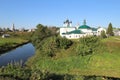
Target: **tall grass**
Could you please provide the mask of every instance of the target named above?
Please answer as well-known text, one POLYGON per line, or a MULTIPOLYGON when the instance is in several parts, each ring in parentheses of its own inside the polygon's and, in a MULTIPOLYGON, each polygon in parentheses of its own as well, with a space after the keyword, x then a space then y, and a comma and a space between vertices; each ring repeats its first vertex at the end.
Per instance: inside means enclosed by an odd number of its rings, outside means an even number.
POLYGON ((61 50, 58 52, 57 53, 56 57, 53 58, 45 57, 40 56, 40 52, 38 51, 35 56, 28 61, 28 67, 29 66, 33 66, 31 67, 43 70, 46 70, 54 73, 61 74, 79 75, 84 75, 89 76, 93 75, 100 76, 119 77, 120 79, 120 57, 119 59, 120 53, 120 42, 115 40, 114 41, 114 37, 110 38, 112 37, 102 40, 102 46, 94 54, 85 56, 80 56, 76 55, 75 50, 76 47, 78 43, 77 44, 77 40, 69 49, 65 50, 61 50), (30 61, 31 63, 30 65, 29 63, 30 61))

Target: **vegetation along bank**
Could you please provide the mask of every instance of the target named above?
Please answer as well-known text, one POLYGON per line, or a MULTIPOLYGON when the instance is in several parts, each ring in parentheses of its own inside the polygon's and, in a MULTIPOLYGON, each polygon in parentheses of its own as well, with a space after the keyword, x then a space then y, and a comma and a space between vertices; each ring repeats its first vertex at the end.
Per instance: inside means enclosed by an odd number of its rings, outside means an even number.
POLYGON ((11 36, 7 37, 2 38, 1 36, 0 41, 0 53, 2 53, 10 50, 22 45, 28 43, 30 41, 28 37, 28 36, 30 36, 25 33, 18 33, 10 32, 6 34, 11 34, 9 35, 11 36))
POLYGON ((0 68, 0 77, 1 79, 18 80, 63 80, 120 80, 120 57, 119 59, 120 53, 120 37, 118 36, 108 36, 110 37, 106 38, 105 34, 97 37, 98 36, 90 36, 81 38, 77 40, 69 40, 65 38, 60 37, 57 32, 58 29, 56 28, 52 28, 52 29, 38 23, 36 31, 31 35, 31 41, 35 47, 36 49, 36 54, 27 61, 26 66, 21 66, 20 62, 13 65, 14 64, 9 64, 8 66, 0 68))

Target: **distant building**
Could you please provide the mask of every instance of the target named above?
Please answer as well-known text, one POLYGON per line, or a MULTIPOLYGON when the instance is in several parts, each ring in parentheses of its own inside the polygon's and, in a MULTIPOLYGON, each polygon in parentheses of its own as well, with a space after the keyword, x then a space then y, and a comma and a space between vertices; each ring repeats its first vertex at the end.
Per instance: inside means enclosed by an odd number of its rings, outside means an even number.
POLYGON ((103 30, 106 34, 106 29, 102 28, 98 28, 97 31, 97 36, 101 35, 101 34, 103 30))
POLYGON ((8 34, 4 34, 3 33, 2 38, 7 38, 11 36, 8 34))
POLYGON ((96 36, 101 35, 101 33, 104 29, 105 33, 107 31, 103 28, 98 28, 100 29, 94 28, 89 27, 91 26, 86 25, 86 20, 84 20, 83 25, 74 27, 71 26, 72 21, 67 20, 64 22, 64 26, 60 28, 60 35, 61 37, 65 37, 69 39, 77 39, 85 36, 89 36, 96 35, 96 36))
POLYGON ((11 31, 12 30, 14 33, 15 31, 15 25, 13 23, 11 31))
POLYGON ((113 30, 115 36, 120 36, 120 30, 116 29, 117 30, 113 30))
POLYGON ((29 29, 28 32, 34 32, 36 30, 34 29, 29 29))

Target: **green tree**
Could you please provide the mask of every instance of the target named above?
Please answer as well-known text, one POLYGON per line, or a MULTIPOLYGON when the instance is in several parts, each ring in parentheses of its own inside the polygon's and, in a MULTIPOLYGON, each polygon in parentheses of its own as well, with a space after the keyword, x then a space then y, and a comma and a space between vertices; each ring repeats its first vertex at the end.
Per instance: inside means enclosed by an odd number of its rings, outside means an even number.
POLYGON ((65 49, 69 48, 70 45, 72 45, 72 41, 65 38, 58 37, 54 36, 49 37, 45 38, 46 39, 41 42, 42 45, 40 51, 42 51, 41 55, 42 54, 44 56, 52 57, 56 56, 56 51, 58 51, 60 49, 65 49))
POLYGON ((6 28, 6 31, 9 32, 11 30, 8 28, 6 28))
POLYGON ((59 38, 59 45, 61 49, 65 49, 70 48, 68 47, 72 45, 72 41, 67 39, 68 38, 59 38))
POLYGON ((1 33, 3 31, 1 27, 0 30, 1 33))
POLYGON ((108 28, 106 34, 107 32, 108 36, 114 36, 112 24, 113 23, 109 23, 108 28))
POLYGON ((43 45, 41 45, 42 40, 46 39, 45 38, 50 36, 51 35, 50 31, 47 27, 42 25, 43 24, 39 24, 35 27, 37 27, 36 31, 34 32, 31 39, 36 48, 39 48, 43 45))
POLYGON ((43 55, 46 56, 51 57, 55 56, 55 52, 56 52, 58 47, 57 46, 57 38, 54 36, 50 37, 49 37, 45 39, 42 43, 42 45, 41 50, 43 55))

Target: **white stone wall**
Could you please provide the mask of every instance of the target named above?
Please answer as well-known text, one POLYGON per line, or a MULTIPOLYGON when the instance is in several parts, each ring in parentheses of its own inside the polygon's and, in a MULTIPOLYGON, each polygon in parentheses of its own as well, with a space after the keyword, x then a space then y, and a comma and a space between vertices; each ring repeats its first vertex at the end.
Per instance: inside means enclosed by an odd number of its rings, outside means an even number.
POLYGON ((92 33, 92 30, 90 29, 80 29, 82 32, 87 33, 92 33))
POLYGON ((86 34, 71 34, 63 36, 66 37, 68 39, 78 39, 82 37, 86 36, 86 34))

